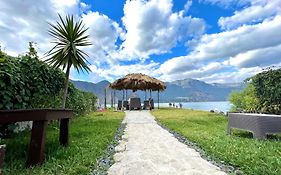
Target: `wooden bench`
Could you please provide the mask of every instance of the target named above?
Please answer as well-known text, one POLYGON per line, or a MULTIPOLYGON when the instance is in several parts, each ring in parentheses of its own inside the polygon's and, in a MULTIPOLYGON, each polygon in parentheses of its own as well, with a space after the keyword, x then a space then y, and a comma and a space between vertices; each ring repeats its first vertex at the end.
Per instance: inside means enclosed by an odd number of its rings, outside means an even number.
POLYGON ((274 134, 281 133, 281 116, 279 115, 265 114, 245 113, 228 113, 228 124, 227 133, 231 135, 231 129, 234 128, 245 130, 253 133, 253 137, 258 139, 262 139, 266 138, 267 134, 274 134))
POLYGON ((25 109, 23 110, 0 110, 0 124, 11 123, 23 121, 33 121, 32 129, 31 133, 31 137, 28 156, 26 164, 29 166, 40 164, 44 161, 44 151, 45 147, 46 133, 48 121, 60 119, 60 131, 59 138, 60 144, 64 146, 68 146, 69 138, 69 120, 73 115, 73 111, 68 109, 25 109))

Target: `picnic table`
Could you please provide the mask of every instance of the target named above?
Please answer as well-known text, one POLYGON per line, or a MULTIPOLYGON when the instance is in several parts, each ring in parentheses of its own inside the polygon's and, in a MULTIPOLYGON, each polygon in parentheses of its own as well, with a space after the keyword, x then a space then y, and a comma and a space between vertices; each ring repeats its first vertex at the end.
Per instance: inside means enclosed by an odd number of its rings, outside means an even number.
POLYGON ((22 110, 0 110, 0 124, 11 123, 23 121, 33 121, 28 156, 26 164, 29 166, 40 164, 44 161, 44 154, 46 135, 48 121, 60 119, 60 125, 59 138, 60 144, 64 146, 68 146, 69 138, 69 120, 73 115, 73 111, 69 109, 24 109, 22 110))

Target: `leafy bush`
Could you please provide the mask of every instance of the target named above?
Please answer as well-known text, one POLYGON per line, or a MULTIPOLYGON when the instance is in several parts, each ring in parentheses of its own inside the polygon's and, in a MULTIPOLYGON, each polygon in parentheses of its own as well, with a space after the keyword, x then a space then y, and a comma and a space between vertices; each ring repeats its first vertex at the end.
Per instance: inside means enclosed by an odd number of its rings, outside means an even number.
MULTIPOLYGON (((11 57, 0 51, 0 110, 7 109, 16 109, 39 108, 61 108, 62 98, 65 81, 65 74, 60 69, 52 67, 37 58, 35 49, 32 47, 32 43, 30 43, 30 48, 27 55, 18 57, 11 57)), ((75 114, 87 113, 95 109, 94 105, 97 98, 92 93, 80 91, 71 85, 69 89, 70 92, 68 96, 68 107, 74 110, 75 114)), ((4 136, 10 134, 15 129, 16 125, 3 124, 5 125, 0 125, 0 135, 4 136)))
POLYGON ((69 95, 67 99, 66 106, 68 108, 69 108, 73 109, 76 115, 78 115, 91 112, 92 111, 96 110, 95 105, 97 98, 95 95, 89 92, 87 92, 76 89, 72 83, 69 84, 69 90, 68 88, 69 95))
POLYGON ((281 114, 281 69, 274 70, 270 69, 266 71, 265 71, 254 76, 250 78, 251 82, 254 86, 256 90, 257 96, 260 102, 259 106, 259 110, 264 113, 266 113, 281 114))
POLYGON ((256 112, 276 114, 281 114, 281 69, 274 70, 270 69, 254 76, 248 79, 249 85, 241 92, 235 92, 230 95, 230 100, 233 105, 234 103, 234 110, 240 109, 244 110, 248 112, 256 112))
POLYGON ((4 62, 0 63, 0 109, 16 109, 35 108, 56 107, 59 105, 60 101, 58 97, 62 88, 64 87, 64 82, 65 80, 63 72, 61 70, 52 68, 42 61, 32 58, 28 56, 17 57, 19 58, 6 57, 4 62))
MULTIPOLYGON (((28 55, 20 57, 15 58, 6 56, 4 62, 0 63, 0 109, 15 109, 38 108, 60 108, 62 99, 62 91, 64 87, 65 79, 65 75, 60 69, 56 69, 41 61, 35 57, 31 57, 29 53, 28 55)), ((67 107, 73 109, 77 115, 78 114, 87 113, 95 109, 94 104, 95 106, 96 98, 92 93, 79 90, 75 88, 73 84, 70 84, 69 90, 67 107)))
POLYGON ((232 110, 234 111, 238 111, 242 110, 248 112, 257 112, 257 111, 259 104, 259 100, 257 97, 256 91, 255 87, 251 84, 248 84, 244 90, 240 92, 235 92, 231 93, 229 98, 230 102, 234 105, 232 110))

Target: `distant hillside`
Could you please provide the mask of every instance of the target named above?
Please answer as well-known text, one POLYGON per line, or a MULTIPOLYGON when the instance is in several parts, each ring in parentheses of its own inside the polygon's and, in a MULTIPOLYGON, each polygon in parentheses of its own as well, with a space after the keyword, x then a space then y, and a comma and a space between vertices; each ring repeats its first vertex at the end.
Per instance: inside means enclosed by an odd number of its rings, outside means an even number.
POLYGON ((178 80, 171 82, 167 82, 167 89, 161 94, 162 98, 166 100, 167 101, 185 101, 183 102, 190 101, 222 101, 227 100, 227 99, 229 95, 232 91, 239 91, 243 89, 245 85, 243 83, 229 84, 218 84, 220 83, 209 84, 202 81, 191 79, 185 79, 183 80, 178 80))
MULTIPOLYGON (((229 94, 233 91, 239 91, 243 89, 245 85, 242 83, 236 83, 224 84, 216 83, 210 84, 199 80, 191 79, 186 79, 182 80, 178 80, 171 82, 166 82, 167 88, 164 92, 160 93, 161 102, 178 102, 201 101, 222 101, 227 100, 229 94)), ((92 92, 97 95, 100 100, 100 103, 103 103, 104 99, 104 88, 108 87, 111 82, 105 80, 98 83, 93 83, 81 81, 75 81, 71 80, 78 89, 87 91, 92 92)), ((113 92, 109 89, 107 89, 107 100, 109 104, 111 100, 111 93, 113 96, 113 92)), ((122 98, 122 91, 116 91, 116 100, 122 98)), ((141 98, 144 98, 145 95, 144 92, 139 91, 138 93, 141 98)), ((157 93, 153 93, 153 97, 156 101, 157 97, 157 93)), ((128 95, 131 93, 129 90, 128 95)), ((147 92, 147 97, 149 94, 147 92)))

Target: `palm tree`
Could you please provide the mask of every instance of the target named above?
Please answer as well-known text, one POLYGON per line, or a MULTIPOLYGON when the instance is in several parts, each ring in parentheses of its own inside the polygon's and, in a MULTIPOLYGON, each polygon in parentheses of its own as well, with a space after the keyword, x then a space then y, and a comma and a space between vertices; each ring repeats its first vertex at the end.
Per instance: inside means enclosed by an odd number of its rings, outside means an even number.
POLYGON ((83 46, 88 46, 92 44, 89 41, 89 35, 86 35, 87 28, 83 25, 81 20, 77 22, 74 22, 73 16, 66 15, 65 20, 63 20, 60 14, 59 16, 60 21, 58 21, 54 24, 49 23, 51 29, 47 32, 55 39, 51 42, 55 44, 55 45, 51 50, 46 53, 49 58, 45 61, 50 64, 56 68, 62 67, 64 71, 66 68, 66 77, 62 107, 65 108, 66 101, 69 81, 69 77, 70 69, 73 65, 79 74, 79 70, 84 71, 84 69, 87 73, 91 71, 87 64, 88 63, 85 57, 89 56, 83 51, 77 48, 83 46))

